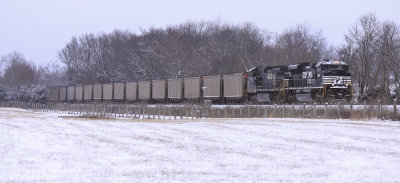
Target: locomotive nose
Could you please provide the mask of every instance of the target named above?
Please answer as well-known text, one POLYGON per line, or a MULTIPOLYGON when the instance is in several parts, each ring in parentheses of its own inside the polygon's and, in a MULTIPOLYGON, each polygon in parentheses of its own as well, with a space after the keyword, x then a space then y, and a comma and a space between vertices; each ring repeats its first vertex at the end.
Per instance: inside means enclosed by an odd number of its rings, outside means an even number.
POLYGON ((336 95, 336 99, 343 99, 345 96, 346 95, 341 92, 337 92, 336 95))

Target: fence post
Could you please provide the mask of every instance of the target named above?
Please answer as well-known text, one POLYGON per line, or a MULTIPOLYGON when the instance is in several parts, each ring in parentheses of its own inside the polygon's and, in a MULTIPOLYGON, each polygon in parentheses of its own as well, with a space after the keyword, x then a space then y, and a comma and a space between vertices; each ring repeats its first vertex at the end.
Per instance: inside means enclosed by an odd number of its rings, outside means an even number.
POLYGON ((303 106, 302 117, 305 118, 305 104, 303 104, 303 106))
POLYGON ((350 117, 348 118, 352 119, 353 115, 353 102, 350 102, 350 117))
POLYGON ((325 119, 329 118, 328 117, 327 103, 328 104, 326 101, 325 106, 325 119))
POLYGON ((239 109, 239 117, 242 118, 242 106, 240 106, 239 109))
POLYGON ((142 118, 145 119, 146 109, 144 105, 140 106, 142 107, 142 118))
POLYGON ((124 112, 123 117, 128 116, 128 105, 125 105, 125 114, 124 112))
POLYGON ((192 114, 193 114, 192 110, 192 106, 186 106, 186 119, 192 119, 192 114))
POLYGON ((227 118, 227 107, 224 107, 224 118, 227 118))
POLYGON ((393 111, 394 115, 393 114, 395 120, 396 118, 397 120, 397 112, 396 99, 394 99, 393 107, 393 111))
POLYGON ((106 117, 106 104, 104 104, 103 107, 103 117, 106 117))
POLYGON ((157 112, 157 119, 160 120, 161 114, 160 116, 161 111, 160 107, 161 108, 159 105, 157 108, 156 106, 157 112))
POLYGON ((256 117, 259 117, 259 105, 256 105, 257 111, 256 117))
POLYGON ((294 103, 292 103, 292 118, 295 118, 294 110, 295 112, 294 107, 294 103))
POLYGON ((195 111, 196 119, 200 118, 199 117, 199 107, 197 106, 195 107, 195 111))
POLYGON ((200 105, 199 109, 200 107, 200 119, 202 119, 203 113, 202 115, 203 109, 200 105))
POLYGON ((181 118, 179 119, 183 119, 183 107, 182 106, 178 107, 180 108, 179 112, 180 111, 181 118))
POLYGON ((264 105, 264 118, 268 117, 267 116, 267 107, 268 106, 264 105))
POLYGON ((136 105, 134 105, 132 106, 133 118, 139 118, 137 116, 139 112, 138 111, 138 106, 136 105))
POLYGON ((275 104, 274 104, 273 117, 276 117, 276 109, 277 105, 275 104))
POLYGON ((176 121, 176 115, 177 117, 176 112, 176 106, 173 110, 174 114, 174 118, 176 121))
MULTIPOLYGON (((136 106, 137 110, 136 108, 137 112, 136 110, 137 114, 136 112, 137 115, 137 118, 140 119, 142 115, 144 115, 143 110, 143 106, 142 105, 138 105, 136 106)), ((142 117, 144 118, 144 116, 142 117)))
POLYGON ((366 119, 366 100, 364 100, 364 105, 363 114, 363 118, 366 119))
POLYGON ((163 118, 165 121, 166 117, 166 106, 163 106, 163 118))
POLYGON ((235 109, 236 108, 232 107, 232 118, 235 118, 235 109))
POLYGON ((282 117, 285 118, 285 108, 286 104, 283 104, 282 107, 283 107, 282 110, 282 117))
POLYGON ((133 118, 138 118, 137 115, 139 114, 138 109, 139 109, 137 105, 134 105, 132 106, 133 118))
POLYGON ((204 107, 204 116, 205 118, 209 117, 209 115, 208 112, 209 114, 208 109, 212 106, 210 105, 211 106, 206 105, 204 107))
POLYGON ((131 107, 131 118, 136 118, 137 106, 133 105, 131 107))
POLYGON ((136 113, 137 107, 135 105, 131 105, 130 110, 131 118, 136 118, 136 113))
POLYGON ((169 115, 168 119, 171 119, 171 107, 169 107, 168 110, 168 115, 169 115))
POLYGON ((147 118, 148 119, 150 119, 150 111, 148 106, 146 106, 147 118))
POLYGON ((316 117, 316 103, 314 103, 314 120, 316 117))
POLYGON ((341 119, 341 111, 340 102, 338 102, 338 119, 341 119))
POLYGON ((120 105, 122 104, 117 104, 118 108, 118 116, 121 117, 123 116, 123 106, 120 105))
POLYGON ((155 115, 156 113, 157 107, 155 106, 152 111, 152 119, 155 119, 155 115))
POLYGON ((247 105, 248 110, 247 113, 247 117, 250 118, 250 107, 251 106, 247 105))
POLYGON ((160 120, 161 118, 161 114, 160 116, 161 112, 161 107, 160 106, 156 106, 155 110, 156 108, 156 111, 157 115, 156 113, 157 117, 157 119, 160 120))
POLYGON ((378 104, 377 113, 377 118, 380 119, 381 117, 381 100, 378 100, 378 104))

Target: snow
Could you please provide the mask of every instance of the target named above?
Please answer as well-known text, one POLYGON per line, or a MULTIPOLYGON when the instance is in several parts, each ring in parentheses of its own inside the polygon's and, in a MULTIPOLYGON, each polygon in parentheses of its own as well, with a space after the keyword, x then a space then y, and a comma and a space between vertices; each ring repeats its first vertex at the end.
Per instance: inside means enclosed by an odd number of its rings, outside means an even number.
POLYGON ((388 121, 357 121, 341 120, 283 119, 276 118, 176 120, 106 119, 84 118, 63 114, 31 112, 18 109, 0 108, 0 182, 279 182, 395 182, 400 180, 400 123, 388 121))

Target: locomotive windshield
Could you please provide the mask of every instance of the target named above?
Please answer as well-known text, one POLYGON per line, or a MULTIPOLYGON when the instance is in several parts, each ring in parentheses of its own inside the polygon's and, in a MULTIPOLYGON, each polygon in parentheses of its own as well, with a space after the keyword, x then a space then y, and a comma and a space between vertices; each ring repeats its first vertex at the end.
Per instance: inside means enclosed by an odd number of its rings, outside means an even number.
POLYGON ((344 71, 348 71, 348 65, 335 65, 329 64, 326 64, 322 65, 321 69, 322 71, 327 70, 339 69, 343 69, 344 71))

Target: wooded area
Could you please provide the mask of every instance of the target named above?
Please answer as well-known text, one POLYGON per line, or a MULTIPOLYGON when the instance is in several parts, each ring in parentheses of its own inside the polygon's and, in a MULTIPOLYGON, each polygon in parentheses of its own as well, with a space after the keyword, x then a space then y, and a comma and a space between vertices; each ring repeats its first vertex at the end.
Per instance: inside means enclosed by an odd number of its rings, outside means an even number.
POLYGON ((222 24, 215 22, 202 22, 198 23, 188 22, 181 25, 164 28, 152 28, 148 30, 142 30, 140 35, 125 31, 115 31, 109 34, 86 34, 79 37, 74 37, 59 54, 59 58, 67 67, 67 73, 69 83, 96 83, 132 80, 141 80, 197 76, 202 75, 213 75, 244 72, 253 67, 261 65, 281 65, 318 60, 326 57, 326 42, 320 31, 315 33, 310 28, 303 25, 299 25, 276 36, 276 41, 273 42, 273 33, 262 31, 250 23, 239 25, 222 24))
MULTIPOLYGON (((15 52, 1 57, 0 99, 18 99, 27 93, 39 93, 34 89, 41 85, 44 94, 46 86, 52 86, 72 84, 106 83, 110 82, 146 80, 235 73, 244 72, 255 66, 275 66, 317 61, 323 59, 336 59, 348 62, 356 92, 355 99, 377 98, 387 100, 396 96, 400 93, 398 89, 400 80, 400 38, 399 25, 391 21, 381 21, 373 14, 366 14, 359 18, 344 36, 344 40, 341 46, 333 46, 328 43, 323 35, 322 31, 315 30, 306 25, 297 25, 280 33, 269 32, 261 29, 250 23, 235 25, 218 22, 187 22, 179 25, 162 28, 156 28, 142 29, 140 33, 117 30, 110 33, 89 33, 72 38, 58 54, 58 61, 61 65, 36 66, 24 58, 22 54, 15 52)), ((31 95, 30 100, 35 97, 31 95)))

